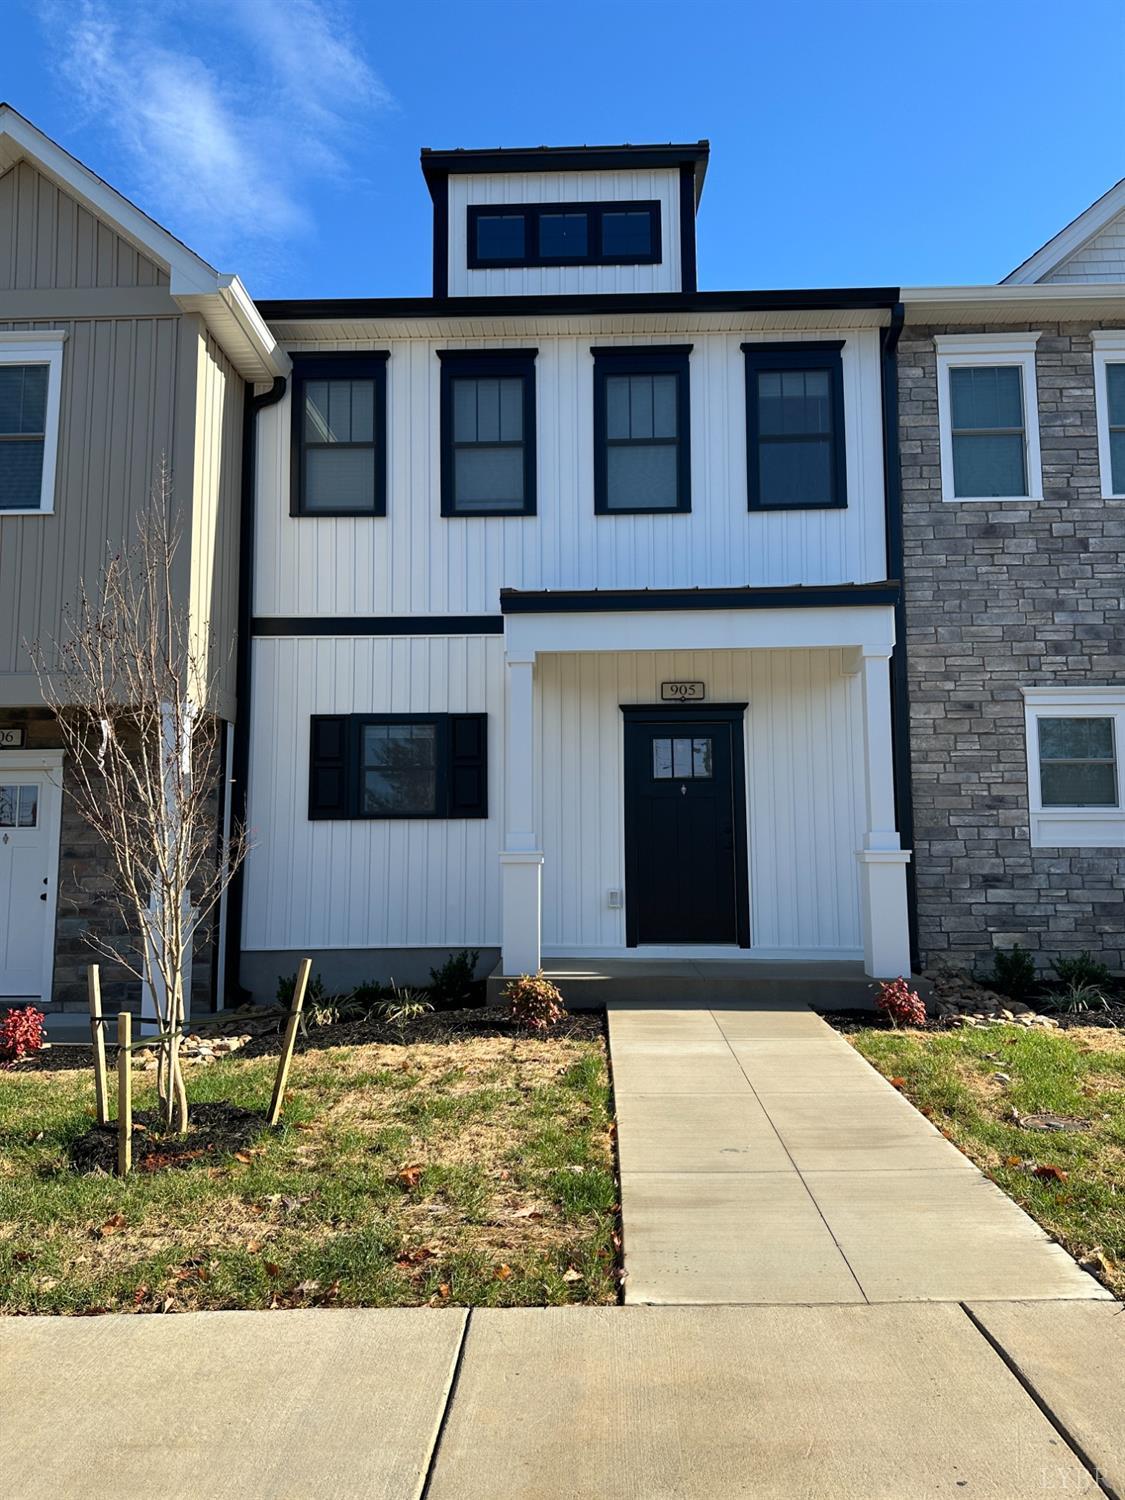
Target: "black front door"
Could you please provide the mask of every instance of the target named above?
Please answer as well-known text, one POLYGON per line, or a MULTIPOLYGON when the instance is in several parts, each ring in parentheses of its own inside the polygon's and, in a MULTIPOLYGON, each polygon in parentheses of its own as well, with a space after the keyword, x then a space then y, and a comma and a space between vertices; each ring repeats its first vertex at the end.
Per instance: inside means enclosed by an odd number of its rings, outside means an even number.
POLYGON ((625 807, 627 944, 748 944, 744 780, 742 758, 742 705, 692 710, 625 709, 625 807))

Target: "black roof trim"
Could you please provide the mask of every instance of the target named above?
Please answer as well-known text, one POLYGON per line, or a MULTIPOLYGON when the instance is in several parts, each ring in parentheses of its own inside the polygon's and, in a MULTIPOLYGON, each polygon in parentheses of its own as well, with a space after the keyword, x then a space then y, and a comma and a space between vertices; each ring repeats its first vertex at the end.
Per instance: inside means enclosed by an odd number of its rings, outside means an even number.
POLYGON ((860 584, 808 585, 764 587, 618 590, 553 590, 525 591, 503 588, 499 595, 502 614, 593 612, 621 612, 663 610, 766 609, 802 607, 840 607, 860 605, 893 605, 899 596, 901 585, 897 580, 883 580, 860 584))
POLYGON ((710 148, 707 139, 692 143, 622 144, 618 145, 513 147, 439 150, 423 147, 420 154, 421 167, 432 197, 437 182, 451 174, 602 170, 669 167, 675 168, 687 163, 694 167, 697 204, 701 194, 710 148))
POLYGON ((567 294, 532 296, 281 299, 260 300, 255 304, 266 322, 340 320, 355 318, 439 318, 548 315, 562 316, 592 313, 677 313, 847 310, 861 311, 891 309, 900 301, 898 287, 860 287, 696 292, 692 293, 567 294))

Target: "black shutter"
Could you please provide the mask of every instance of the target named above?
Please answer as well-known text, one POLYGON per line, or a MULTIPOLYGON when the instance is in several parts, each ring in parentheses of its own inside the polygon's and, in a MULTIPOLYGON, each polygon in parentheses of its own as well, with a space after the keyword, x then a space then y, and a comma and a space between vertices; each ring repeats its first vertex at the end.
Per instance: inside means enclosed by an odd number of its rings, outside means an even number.
POLYGON ((462 714, 449 717, 449 744, 448 816, 456 818, 487 818, 487 714, 462 714))
POLYGON ((313 716, 311 720, 309 819, 342 819, 351 816, 350 808, 348 766, 349 722, 346 716, 313 716))

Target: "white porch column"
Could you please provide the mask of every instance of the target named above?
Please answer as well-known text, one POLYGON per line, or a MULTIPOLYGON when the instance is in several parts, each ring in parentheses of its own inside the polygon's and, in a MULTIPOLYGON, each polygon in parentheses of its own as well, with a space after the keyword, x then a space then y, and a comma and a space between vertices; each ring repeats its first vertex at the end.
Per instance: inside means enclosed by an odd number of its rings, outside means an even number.
POLYGON ((543 859, 534 827, 535 739, 534 700, 534 653, 506 655, 505 798, 505 844, 500 856, 502 879, 502 972, 507 975, 534 974, 541 968, 541 870, 543 859))
POLYGON ((893 978, 910 973, 910 955, 906 873, 911 851, 901 850, 895 817, 889 654, 862 647, 856 663, 861 681, 866 821, 863 848, 858 851, 865 971, 874 978, 893 978))

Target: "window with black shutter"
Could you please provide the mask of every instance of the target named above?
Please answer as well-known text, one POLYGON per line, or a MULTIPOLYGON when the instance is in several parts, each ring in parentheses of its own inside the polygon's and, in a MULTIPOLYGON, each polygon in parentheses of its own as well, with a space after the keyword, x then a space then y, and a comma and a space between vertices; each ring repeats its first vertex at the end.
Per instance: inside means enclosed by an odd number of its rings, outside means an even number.
POLYGON ((309 819, 426 819, 479 818, 487 817, 487 714, 375 715, 357 714, 345 716, 314 716, 311 721, 309 819))

